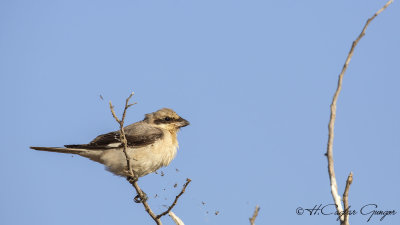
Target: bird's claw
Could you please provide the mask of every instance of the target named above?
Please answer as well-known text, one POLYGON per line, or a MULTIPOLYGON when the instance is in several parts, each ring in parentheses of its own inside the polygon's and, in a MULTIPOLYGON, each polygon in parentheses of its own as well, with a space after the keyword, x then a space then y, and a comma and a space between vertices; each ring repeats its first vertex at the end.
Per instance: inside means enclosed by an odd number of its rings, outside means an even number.
POLYGON ((131 177, 133 176, 127 176, 126 178, 128 182, 132 183, 138 181, 138 177, 137 176, 131 177))
POLYGON ((134 199, 134 202, 137 203, 141 203, 148 200, 148 198, 147 194, 143 192, 143 198, 140 197, 140 195, 136 195, 134 199))

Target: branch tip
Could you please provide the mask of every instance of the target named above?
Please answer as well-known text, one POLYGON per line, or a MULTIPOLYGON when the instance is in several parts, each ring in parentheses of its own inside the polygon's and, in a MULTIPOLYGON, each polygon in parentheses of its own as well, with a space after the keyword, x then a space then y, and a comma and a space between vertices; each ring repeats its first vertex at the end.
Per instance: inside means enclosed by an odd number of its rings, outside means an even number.
POLYGON ((253 213, 253 215, 250 219, 249 217, 250 225, 255 225, 255 221, 257 217, 260 210, 259 204, 258 206, 257 204, 253 213))
POLYGON ((157 214, 157 218, 160 218, 165 215, 169 213, 177 203, 178 200, 185 191, 187 186, 188 186, 191 181, 192 180, 188 178, 187 177, 186 182, 183 186, 182 190, 181 191, 175 198, 174 202, 169 206, 167 210, 162 213, 158 215, 157 214))

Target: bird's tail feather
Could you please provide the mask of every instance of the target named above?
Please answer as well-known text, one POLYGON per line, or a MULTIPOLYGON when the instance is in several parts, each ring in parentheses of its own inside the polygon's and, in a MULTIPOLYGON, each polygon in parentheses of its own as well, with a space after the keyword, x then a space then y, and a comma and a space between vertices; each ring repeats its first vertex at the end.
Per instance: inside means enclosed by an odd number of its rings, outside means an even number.
POLYGON ((69 148, 55 147, 32 147, 32 146, 29 148, 36 150, 43 151, 56 152, 61 153, 78 154, 88 151, 84 149, 69 148))

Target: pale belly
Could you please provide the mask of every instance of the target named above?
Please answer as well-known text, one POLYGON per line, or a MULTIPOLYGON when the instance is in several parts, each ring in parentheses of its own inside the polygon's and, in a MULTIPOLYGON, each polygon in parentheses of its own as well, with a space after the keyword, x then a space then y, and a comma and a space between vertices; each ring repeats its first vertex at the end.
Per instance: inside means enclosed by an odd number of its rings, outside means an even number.
MULTIPOLYGON (((164 166, 167 166, 172 160, 175 156, 177 151, 177 144, 171 144, 160 141, 148 146, 139 148, 128 148, 128 154, 133 172, 139 177, 141 177, 153 172, 164 166)), ((111 150, 99 151, 99 150, 82 154, 81 155, 85 157, 89 158, 94 161, 104 164, 107 170, 119 176, 128 176, 127 167, 127 163, 125 155, 121 149, 109 149, 111 150)))

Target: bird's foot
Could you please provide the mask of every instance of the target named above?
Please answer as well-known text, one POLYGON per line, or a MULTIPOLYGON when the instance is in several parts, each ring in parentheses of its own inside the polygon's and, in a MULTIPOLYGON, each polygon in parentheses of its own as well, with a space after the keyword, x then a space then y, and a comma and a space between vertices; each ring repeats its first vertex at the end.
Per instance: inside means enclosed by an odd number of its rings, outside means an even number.
POLYGON ((148 200, 148 197, 146 193, 145 192, 141 192, 143 193, 143 198, 140 197, 140 195, 136 195, 134 199, 134 202, 137 203, 141 203, 148 200))
POLYGON ((127 176, 126 178, 129 183, 137 182, 138 181, 138 177, 137 176, 131 177, 133 176, 127 176))

